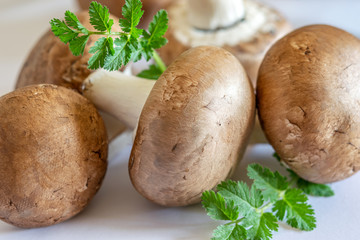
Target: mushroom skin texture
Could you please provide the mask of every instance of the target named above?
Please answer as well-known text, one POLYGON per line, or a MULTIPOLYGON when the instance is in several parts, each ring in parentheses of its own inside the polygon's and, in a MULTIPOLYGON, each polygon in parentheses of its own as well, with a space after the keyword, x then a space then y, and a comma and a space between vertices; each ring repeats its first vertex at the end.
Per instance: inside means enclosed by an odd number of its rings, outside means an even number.
POLYGON ((108 142, 103 122, 93 105, 84 97, 72 90, 54 85, 33 85, 16 90, 0 98, 0 189, 0 219, 6 222, 22 228, 30 228, 48 226, 65 221, 83 210, 99 189, 106 171, 108 142))
MULTIPOLYGON (((39 39, 39 40, 28 56, 19 74, 15 88, 18 88, 34 84, 41 84, 45 83, 58 85, 75 89, 80 90, 82 83, 93 70, 88 69, 88 61, 92 55, 88 52, 90 48, 101 36, 99 35, 91 35, 85 49, 83 56, 74 56, 67 45, 65 44, 49 30, 39 39)), ((77 14, 79 21, 87 28, 91 30, 95 30, 90 23, 88 12, 83 11, 77 14)), ((115 31, 122 31, 118 24, 114 24, 113 29, 115 31)), ((117 23, 119 19, 111 15, 110 17, 117 23)))
MULTIPOLYGON (((168 65, 180 54, 190 48, 203 45, 210 45, 222 47, 229 51, 239 59, 247 72, 254 86, 256 86, 257 73, 263 57, 272 44, 291 30, 291 26, 283 16, 275 10, 255 1, 249 0, 244 0, 245 15, 242 16, 244 20, 223 29, 215 29, 208 31, 199 30, 194 25, 193 20, 189 19, 189 11, 192 11, 187 2, 192 0, 180 0, 176 1, 172 1, 166 8, 169 14, 169 27, 165 37, 169 40, 165 46, 158 50, 159 54, 167 65, 168 65)), ((223 13, 225 17, 228 14, 223 13)), ((220 0, 218 4, 222 4, 220 0)))
POLYGON ((132 183, 138 192, 151 201, 164 206, 183 206, 199 202, 203 191, 212 189, 219 183, 232 175, 245 150, 253 126, 255 114, 255 98, 252 85, 239 61, 230 53, 222 48, 214 47, 198 47, 186 51, 174 61, 155 83, 144 106, 139 119, 137 131, 129 161, 129 172, 132 183))
POLYGON ((300 176, 309 181, 319 183, 327 183, 342 180, 352 175, 360 169, 360 158, 359 153, 360 141, 359 137, 360 133, 360 41, 352 35, 340 29, 325 25, 311 25, 299 29, 289 34, 277 42, 268 52, 260 68, 257 89, 257 99, 259 118, 264 131, 269 142, 285 163, 300 176))
MULTIPOLYGON (((159 10, 165 6, 170 2, 174 0, 142 0, 144 14, 139 24, 142 27, 148 27, 148 24, 152 21, 153 17, 156 13, 159 10)), ((122 8, 125 3, 125 0, 98 0, 99 3, 109 8, 110 13, 114 14, 117 18, 122 16, 122 8)), ((77 0, 79 7, 83 10, 88 10, 91 2, 93 1, 91 0, 77 0)))

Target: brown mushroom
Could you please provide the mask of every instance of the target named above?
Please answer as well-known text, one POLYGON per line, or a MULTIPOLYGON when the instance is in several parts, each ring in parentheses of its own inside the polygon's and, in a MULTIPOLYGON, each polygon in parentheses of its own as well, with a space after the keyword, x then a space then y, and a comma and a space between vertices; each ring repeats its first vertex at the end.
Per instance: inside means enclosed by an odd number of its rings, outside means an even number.
POLYGON ((89 98, 95 105, 103 107, 126 122, 131 122, 129 116, 133 116, 133 126, 137 124, 136 120, 141 112, 129 164, 129 171, 132 183, 139 193, 153 202, 166 206, 182 206, 199 202, 202 191, 213 188, 232 174, 246 147, 253 125, 255 113, 253 88, 243 68, 237 59, 226 50, 216 47, 199 47, 188 50, 178 57, 152 86, 153 81, 145 80, 138 78, 124 81, 120 80, 115 81, 114 76, 122 73, 110 73, 112 77, 105 77, 110 74, 105 72, 89 76, 83 94, 89 98), (127 97, 132 107, 128 109, 114 107, 119 103, 126 104, 127 97), (131 83, 141 90, 137 94, 131 93, 131 83), (105 88, 117 90, 117 97, 110 94, 105 88), (134 95, 138 96, 139 100, 129 97, 134 95), (122 99, 124 91, 126 99, 122 99))
POLYGON ((274 42, 290 30, 290 25, 278 12, 264 5, 252 0, 180 0, 176 1, 172 1, 166 9, 169 14, 169 28, 165 37, 168 39, 168 44, 159 50, 160 55, 166 64, 170 64, 178 55, 189 48, 201 45, 211 45, 223 47, 229 51, 237 57, 243 65, 254 85, 255 85, 258 68, 265 53, 274 42))
MULTIPOLYGON (((143 27, 147 27, 156 12, 165 6, 170 2, 173 0, 142 0, 143 6, 144 14, 140 22, 140 26, 143 27)), ((98 0, 97 2, 101 3, 103 5, 108 7, 111 13, 118 17, 122 17, 122 8, 125 3, 125 0, 98 0)), ((89 6, 92 1, 93 0, 77 0, 79 6, 82 10, 86 10, 89 9, 89 6)))
MULTIPOLYGON (((15 87, 18 88, 34 84, 40 84, 44 83, 53 84, 75 89, 80 90, 82 83, 92 71, 88 69, 88 61, 91 55, 88 51, 95 41, 99 39, 102 36, 91 35, 82 56, 74 56, 65 44, 49 30, 39 39, 39 40, 28 56, 21 70, 15 87)), ((112 139, 120 133, 124 131, 125 127, 106 114, 101 113, 106 123, 109 138, 112 139)), ((94 30, 89 20, 89 15, 86 11, 76 14, 80 22, 88 29, 94 30)), ((114 24, 114 31, 122 31, 118 24, 114 24)), ((118 18, 111 16, 114 22, 118 22, 118 18)))
POLYGON ((349 177, 360 169, 360 161, 359 152, 360 142, 359 138, 360 130, 360 85, 359 81, 360 67, 360 40, 344 31, 334 27, 325 25, 313 25, 301 28, 289 34, 277 42, 266 55, 260 68, 257 89, 257 94, 259 117, 266 136, 276 151, 287 165, 303 178, 310 181, 320 183, 327 183, 340 180, 349 177))
POLYGON ((0 219, 6 222, 23 228, 42 227, 58 223, 70 218, 83 210, 99 189, 107 167, 107 137, 103 122, 95 108, 90 102, 75 91, 53 85, 34 85, 16 90, 0 98, 0 199, 0 219))

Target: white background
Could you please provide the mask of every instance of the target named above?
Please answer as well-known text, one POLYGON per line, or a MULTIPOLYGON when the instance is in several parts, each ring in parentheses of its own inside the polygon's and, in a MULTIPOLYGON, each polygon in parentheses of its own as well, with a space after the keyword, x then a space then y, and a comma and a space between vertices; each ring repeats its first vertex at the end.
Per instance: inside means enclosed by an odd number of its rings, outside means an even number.
MULTIPOLYGON (((141 197, 132 187, 128 177, 127 168, 127 160, 131 145, 122 148, 115 142, 111 144, 109 169, 102 187, 88 207, 79 215, 63 223, 54 226, 38 229, 20 229, 7 224, 0 222, 0 239, 132 239, 176 240, 195 239, 210 239, 212 230, 219 224, 208 218, 200 205, 181 208, 165 208, 154 205, 141 197)), ((66 9, 76 11, 77 7, 73 1, 67 0, 0 0, 0 96, 12 90, 19 71, 29 52, 38 39, 49 27, 48 21, 54 17, 61 18, 66 9)), ((302 232, 289 228, 284 224, 280 224, 279 232, 275 234, 273 239, 281 240, 289 239, 293 240, 302 239, 330 240, 334 239, 358 240, 360 233, 360 196, 359 191, 360 173, 348 179, 331 185, 337 196, 326 199, 322 198, 310 198, 310 202, 314 207, 317 218, 317 229, 311 232, 302 232)), ((309 24, 321 23, 330 24, 344 29, 359 37, 360 33, 360 1, 354 0, 262 0, 281 11, 290 21, 294 27, 298 27, 309 24)), ((249 147, 247 152, 236 173, 234 178, 248 181, 244 170, 249 163, 258 162, 273 169, 277 169, 277 163, 271 157, 273 150, 268 145, 259 145, 254 147, 249 147)))

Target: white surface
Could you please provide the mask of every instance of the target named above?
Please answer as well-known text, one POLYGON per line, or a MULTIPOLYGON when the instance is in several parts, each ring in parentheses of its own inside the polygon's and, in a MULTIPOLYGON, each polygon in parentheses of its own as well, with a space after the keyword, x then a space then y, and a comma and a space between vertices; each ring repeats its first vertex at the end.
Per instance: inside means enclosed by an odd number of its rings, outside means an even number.
MULTIPOLYGON (((111 163, 102 187, 91 203, 82 213, 66 222, 46 228, 25 230, 0 222, 0 239, 97 239, 151 239, 162 240, 209 239, 212 231, 218 224, 208 218, 200 205, 196 205, 183 208, 165 208, 154 205, 141 197, 132 187, 128 177, 127 168, 127 160, 130 149, 130 144, 121 151, 117 150, 120 145, 113 143, 110 150, 111 163)), ((0 85, 0 95, 12 90, 17 77, 18 72, 28 53, 37 40, 49 26, 48 21, 54 17, 62 17, 65 10, 75 10, 76 6, 73 1, 67 0, 0 0, 0 31, 2 35, 0 39, 0 70, 2 74, 0 85)), ((305 239, 311 240, 334 239, 358 240, 360 232, 359 224, 360 220, 360 195, 358 188, 360 181, 360 173, 348 179, 331 185, 337 196, 328 199, 320 198, 310 198, 310 202, 314 207, 317 218, 317 229, 311 232, 301 232, 290 228, 282 223, 278 232, 274 234, 274 239, 279 240, 292 239, 290 240, 305 239)), ((316 23, 326 23, 340 27, 360 37, 359 19, 360 1, 354 0, 333 1, 329 0, 263 0, 282 11, 288 17, 295 27, 316 23)), ((278 164, 271 158, 272 150, 269 146, 263 145, 249 148, 237 171, 235 179, 247 180, 244 174, 246 165, 253 162, 258 162, 276 169, 278 164)))

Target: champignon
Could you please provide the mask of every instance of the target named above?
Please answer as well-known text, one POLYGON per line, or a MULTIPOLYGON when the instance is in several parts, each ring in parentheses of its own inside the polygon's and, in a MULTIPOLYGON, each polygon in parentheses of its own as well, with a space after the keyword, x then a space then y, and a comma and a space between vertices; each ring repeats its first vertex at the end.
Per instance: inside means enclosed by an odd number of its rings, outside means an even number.
POLYGON ((360 121, 360 40, 341 29, 325 25, 313 25, 301 28, 289 34, 277 42, 266 55, 260 68, 257 89, 257 94, 259 118, 267 138, 276 151, 287 165, 303 178, 312 182, 323 183, 333 182, 349 177, 360 169, 359 147, 360 121))
POLYGON ((103 122, 93 105, 80 94, 66 88, 53 85, 34 85, 18 89, 0 98, 0 199, 0 219, 6 222, 23 228, 42 227, 58 223, 68 219, 82 211, 99 189, 107 167, 107 151, 108 145, 106 133, 103 122))
POLYGON ((135 79, 124 81, 115 81, 114 76, 122 73, 110 73, 114 77, 108 78, 106 72, 88 76, 83 94, 98 106, 108 107, 107 110, 121 118, 136 116, 132 121, 134 127, 137 122, 137 114, 141 113, 129 162, 129 172, 132 183, 139 193, 153 202, 166 206, 182 206, 192 204, 200 201, 201 193, 214 187, 232 174, 246 147, 253 125, 255 113, 253 88, 243 68, 237 59, 226 50, 216 47, 199 47, 188 50, 178 57, 152 86, 152 81, 139 79, 135 79), (139 102, 131 100, 131 107, 128 112, 121 112, 122 107, 110 109, 111 104, 124 103, 129 95, 140 97, 139 102), (130 92, 131 82, 136 87, 141 86, 141 82, 149 84, 135 94, 130 92), (119 89, 117 96, 113 96, 104 88, 119 89), (112 82, 107 85, 107 81, 112 82), (114 86, 119 83, 119 87, 114 86))
POLYGON ((172 1, 166 9, 169 14, 169 28, 165 36, 168 40, 168 44, 159 50, 160 55, 166 64, 170 64, 178 55, 189 48, 201 45, 211 45, 223 47, 229 51, 237 57, 243 65, 254 85, 255 85, 258 68, 266 51, 267 51, 270 45, 290 30, 290 25, 278 12, 264 5, 252 0, 179 0, 177 1, 172 1))
MULTIPOLYGON (((74 56, 70 51, 68 46, 61 42, 59 38, 54 35, 49 29, 39 40, 28 56, 21 70, 15 87, 18 88, 34 84, 40 84, 45 83, 58 85, 79 90, 81 87, 82 83, 92 71, 88 69, 88 61, 91 56, 88 52, 90 48, 97 39, 102 36, 91 35, 85 49, 83 56, 74 56)), ((109 138, 112 139, 120 133, 124 131, 125 127, 106 114, 101 113, 106 123, 109 138)), ((89 20, 89 14, 85 11, 77 14, 78 19, 86 28, 94 30, 89 20)), ((122 31, 118 24, 113 24, 114 31, 122 31)), ((118 22, 117 18, 113 16, 109 16, 116 22, 118 22)))

